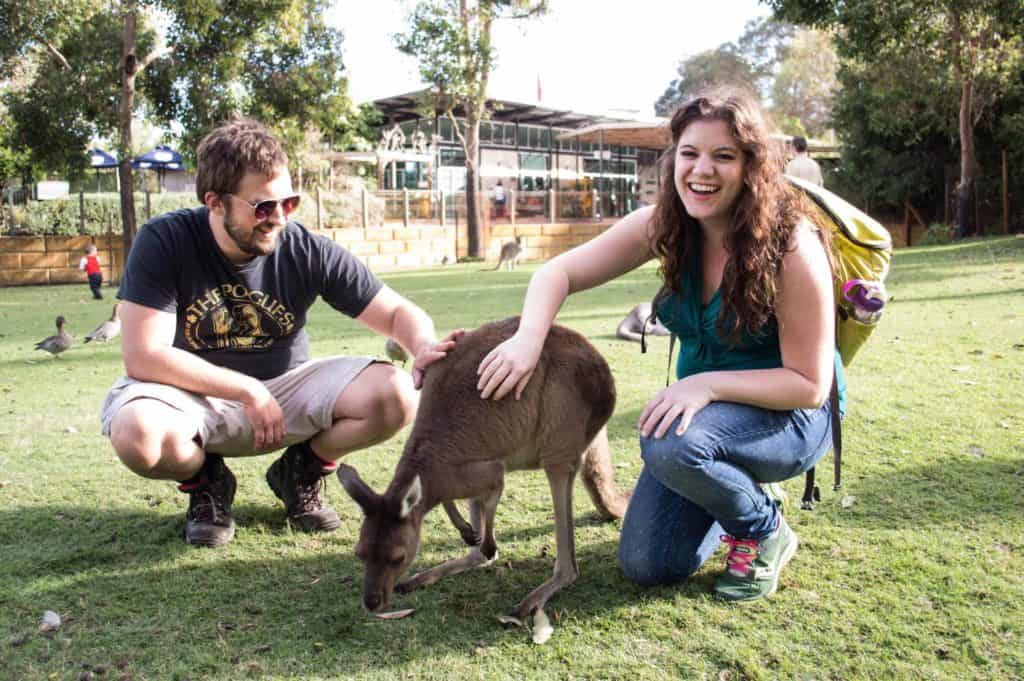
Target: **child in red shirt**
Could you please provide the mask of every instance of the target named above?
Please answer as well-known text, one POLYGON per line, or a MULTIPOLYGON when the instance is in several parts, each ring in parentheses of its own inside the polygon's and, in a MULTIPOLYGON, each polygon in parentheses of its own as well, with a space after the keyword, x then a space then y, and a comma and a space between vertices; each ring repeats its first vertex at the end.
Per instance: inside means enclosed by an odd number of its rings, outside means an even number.
POLYGON ((94 244, 87 247, 85 254, 81 259, 79 265, 79 269, 83 270, 87 273, 89 286, 95 300, 103 298, 101 290, 102 280, 102 273, 97 249, 94 244))

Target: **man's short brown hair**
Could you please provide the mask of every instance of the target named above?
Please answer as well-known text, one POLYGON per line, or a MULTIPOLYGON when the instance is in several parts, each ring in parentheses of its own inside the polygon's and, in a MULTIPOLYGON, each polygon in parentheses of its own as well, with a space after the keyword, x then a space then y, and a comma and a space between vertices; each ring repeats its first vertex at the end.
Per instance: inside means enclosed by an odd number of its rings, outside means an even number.
POLYGON ((277 140, 259 122, 252 119, 239 117, 222 123, 205 136, 199 144, 197 153, 196 193, 200 202, 205 204, 205 194, 210 191, 220 195, 234 193, 247 172, 260 173, 269 180, 288 165, 288 157, 277 140))

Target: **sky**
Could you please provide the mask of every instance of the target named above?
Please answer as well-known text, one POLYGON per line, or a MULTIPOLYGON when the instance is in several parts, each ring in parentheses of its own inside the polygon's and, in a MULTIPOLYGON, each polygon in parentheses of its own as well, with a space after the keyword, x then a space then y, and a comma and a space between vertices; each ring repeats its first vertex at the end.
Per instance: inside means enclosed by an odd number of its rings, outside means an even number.
MULTIPOLYGON (((497 22, 493 36, 499 59, 488 90, 491 97, 536 104, 539 79, 543 105, 583 112, 643 119, 653 118, 653 104, 673 80, 680 60, 738 38, 748 20, 768 15, 770 10, 756 0, 628 0, 619 3, 596 0, 550 0, 550 13, 538 20, 497 22)), ((397 52, 392 35, 405 29, 405 18, 413 5, 412 0, 336 0, 327 21, 344 32, 344 58, 351 96, 357 103, 421 89, 416 60, 397 52)))

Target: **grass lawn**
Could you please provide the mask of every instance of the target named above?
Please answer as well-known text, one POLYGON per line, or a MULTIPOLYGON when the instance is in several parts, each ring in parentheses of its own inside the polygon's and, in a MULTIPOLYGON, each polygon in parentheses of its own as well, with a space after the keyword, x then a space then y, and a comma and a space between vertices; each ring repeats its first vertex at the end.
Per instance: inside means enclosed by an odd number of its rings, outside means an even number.
MULTIPOLYGON (((139 479, 122 466, 98 431, 98 411, 107 388, 123 372, 117 343, 78 345, 55 360, 31 346, 52 331, 56 313, 79 339, 108 314, 112 300, 91 301, 86 285, 2 289, 0 298, 0 679, 679 679, 1023 678, 1024 668, 1024 240, 1006 237, 897 252, 888 286, 894 298, 882 325, 849 371, 850 412, 845 424, 844 488, 831 492, 831 456, 821 465, 822 501, 814 512, 791 510, 789 518, 802 543, 772 599, 741 606, 717 602, 710 591, 721 553, 684 585, 643 590, 624 580, 616 566, 617 525, 599 521, 577 485, 575 511, 580 580, 548 604, 555 634, 547 645, 534 646, 526 630, 504 630, 495 619, 551 573, 554 555, 553 518, 543 473, 510 474, 497 520, 500 563, 396 599, 392 606, 417 608, 414 616, 394 622, 369 618, 360 607, 361 566, 352 553, 360 522, 359 509, 331 479, 328 496, 343 518, 340 531, 319 537, 292 533, 262 476, 272 457, 235 460, 237 538, 222 550, 193 549, 180 541, 186 500, 170 483, 139 479), (37 631, 44 610, 58 611, 64 623, 54 634, 37 631)), ((664 382, 668 339, 654 338, 649 354, 614 337, 614 327, 632 304, 649 299, 656 286, 655 268, 646 267, 604 287, 571 298, 558 320, 589 336, 613 367, 620 397, 610 430, 619 484, 631 486, 641 470, 634 423, 644 403, 664 382)), ((511 273, 482 271, 478 264, 386 275, 386 282, 431 312, 440 332, 516 314, 533 266, 511 273)), ((382 353, 383 342, 320 302, 310 312, 313 355, 382 353)), ((418 567, 439 562, 464 550, 439 509, 427 517, 418 567)), ((388 482, 405 434, 348 459, 377 490, 388 482)), ((800 496, 802 478, 785 483, 792 498, 800 496)))

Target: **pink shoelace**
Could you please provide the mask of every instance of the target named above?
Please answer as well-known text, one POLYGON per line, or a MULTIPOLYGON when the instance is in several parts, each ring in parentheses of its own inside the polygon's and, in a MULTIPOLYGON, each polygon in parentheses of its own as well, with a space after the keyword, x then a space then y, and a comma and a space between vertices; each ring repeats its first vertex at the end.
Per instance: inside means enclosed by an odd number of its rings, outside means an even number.
POLYGON ((751 563, 758 557, 759 541, 750 539, 737 539, 729 535, 721 535, 721 540, 729 545, 729 551, 726 557, 726 565, 728 572, 738 577, 746 577, 751 569, 751 563))

